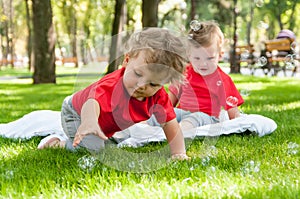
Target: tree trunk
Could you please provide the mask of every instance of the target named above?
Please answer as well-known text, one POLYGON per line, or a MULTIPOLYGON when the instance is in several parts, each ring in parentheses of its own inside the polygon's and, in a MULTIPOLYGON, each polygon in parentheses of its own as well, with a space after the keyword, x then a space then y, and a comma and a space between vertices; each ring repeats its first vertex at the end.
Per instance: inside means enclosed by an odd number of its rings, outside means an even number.
POLYGON ((26 20, 28 31, 27 44, 27 48, 28 64, 28 70, 30 71, 32 67, 32 58, 31 60, 32 54, 32 35, 31 20, 32 20, 31 18, 29 5, 28 0, 25 0, 26 10, 26 20))
POLYGON ((76 58, 75 63, 75 67, 78 68, 78 62, 79 58, 78 60, 77 49, 77 20, 75 15, 75 11, 73 15, 71 21, 72 19, 71 30, 71 39, 72 53, 72 57, 75 57, 76 58))
POLYGON ((283 26, 283 24, 281 18, 281 14, 279 13, 276 18, 277 18, 280 29, 280 30, 284 29, 283 26))
POLYGON ((9 40, 8 45, 9 53, 11 56, 11 67, 14 68, 14 54, 15 56, 14 47, 14 31, 13 14, 13 9, 14 9, 12 4, 12 0, 10 0, 9 3, 9 29, 8 42, 9 40))
POLYGON ((195 19, 196 13, 196 7, 197 1, 195 0, 191 0, 191 9, 190 14, 191 12, 190 17, 191 21, 195 19))
MULTIPOLYGON (((62 58, 66 55, 64 55, 64 51, 62 50, 62 46, 60 40, 61 39, 58 29, 58 24, 56 23, 54 23, 55 31, 56 39, 56 43, 60 53, 60 58, 62 58)), ((57 60, 57 57, 56 58, 57 60)))
POLYGON ((251 43, 251 33, 252 25, 254 10, 254 2, 250 1, 249 0, 250 8, 250 19, 251 20, 247 21, 247 44, 250 45, 251 43))
MULTIPOLYGON (((3 64, 2 62, 1 65, 6 66, 7 66, 8 62, 8 57, 9 49, 8 51, 9 46, 8 29, 9 25, 8 24, 8 20, 4 20, 2 23, 1 38, 1 47, 3 64)), ((7 16, 8 9, 7 6, 7 2, 1 1, 1 5, 2 11, 5 16, 7 16)))
POLYGON ((240 73, 240 66, 241 65, 237 64, 236 56, 236 52, 237 39, 237 10, 236 3, 237 5, 237 0, 234 0, 233 11, 233 43, 231 51, 230 69, 230 73, 240 73))
POLYGON ((157 27, 158 25, 158 7, 160 0, 143 0, 142 3, 142 23, 143 27, 157 27))
POLYGON ((119 57, 118 56, 118 47, 117 49, 118 44, 118 40, 120 39, 118 34, 120 31, 120 30, 122 27, 121 19, 124 14, 123 10, 126 1, 124 0, 116 0, 115 9, 115 16, 112 29, 112 35, 110 51, 109 64, 107 74, 112 72, 116 70, 121 61, 119 57))
POLYGON ((55 44, 55 40, 54 29, 52 19, 52 13, 51 0, 32 0, 33 18, 33 31, 34 35, 33 36, 34 46, 33 51, 34 49, 34 71, 33 78, 34 84, 47 83, 56 83, 55 68, 55 54, 54 50, 55 44))
POLYGON ((296 20, 294 16, 295 14, 297 3, 298 2, 293 2, 293 5, 291 10, 292 10, 290 17, 289 23, 290 21, 289 25, 289 29, 292 30, 293 30, 296 24, 295 25, 296 20))

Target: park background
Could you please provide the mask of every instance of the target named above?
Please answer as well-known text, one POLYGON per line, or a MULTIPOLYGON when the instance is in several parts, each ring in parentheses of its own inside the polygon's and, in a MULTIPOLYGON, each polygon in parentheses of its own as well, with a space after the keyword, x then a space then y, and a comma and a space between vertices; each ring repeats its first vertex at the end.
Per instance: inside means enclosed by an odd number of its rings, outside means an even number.
MULTIPOLYGON (((242 65, 239 71, 234 70, 228 61, 224 60, 222 66, 231 76, 246 102, 240 107, 245 114, 259 114, 273 119, 279 127, 270 135, 261 137, 251 134, 244 134, 221 136, 216 139, 197 138, 187 147, 187 154, 193 158, 189 161, 171 162, 152 171, 146 169, 159 163, 159 159, 155 162, 146 162, 147 158, 143 157, 138 161, 131 161, 130 157, 124 156, 124 150, 137 154, 147 154, 166 145, 166 143, 152 143, 143 147, 133 148, 129 147, 111 154, 113 159, 109 164, 97 160, 86 151, 75 153, 60 149, 36 150, 41 137, 36 137, 26 140, 0 137, 0 198, 161 198, 300 198, 300 151, 300 80, 297 76, 245 75, 246 66, 242 65), (112 167, 113 161, 123 164, 127 167, 132 168, 132 172, 112 167)), ((118 0, 114 1, 98 0, 0 0, 1 63, 0 70, 0 123, 10 123, 35 110, 50 110, 59 111, 64 98, 85 85, 101 77, 101 72, 109 72, 107 64, 114 70, 117 66, 119 43, 127 33, 144 27, 155 26, 186 34, 191 19, 204 20, 217 20, 228 39, 227 60, 234 43, 234 35, 237 35, 237 45, 245 45, 251 42, 255 47, 258 57, 264 41, 275 38, 281 29, 290 29, 296 34, 298 43, 300 23, 299 1, 257 0, 252 1, 242 0, 189 0, 185 1, 169 0, 118 0), (95 74, 84 76, 91 71, 95 74)))
MULTIPOLYGON (((235 46, 253 45, 255 61, 258 61, 266 40, 274 39, 282 29, 288 29, 294 32, 299 39, 300 17, 300 0, 281 1, 275 0, 255 0, 251 1, 239 0, 215 0, 211 1, 199 0, 131 0, 127 1, 123 0, 110 1, 98 0, 59 0, 55 1, 45 0, 0 0, 0 69, 6 67, 28 67, 33 74, 33 84, 56 82, 55 65, 72 65, 79 67, 95 61, 107 61, 109 65, 107 72, 111 72, 117 68, 121 61, 122 57, 121 47, 130 32, 147 27, 155 27, 166 28, 179 33, 186 34, 189 28, 189 23, 194 19, 199 21, 214 20, 219 23, 226 39, 224 61, 228 63, 232 54, 236 50, 235 46)), ((234 59, 230 64, 230 73, 241 73, 241 68, 234 59)), ((294 41, 297 58, 299 53, 298 40, 294 41)), ((245 60, 249 55, 249 51, 241 55, 245 60)))

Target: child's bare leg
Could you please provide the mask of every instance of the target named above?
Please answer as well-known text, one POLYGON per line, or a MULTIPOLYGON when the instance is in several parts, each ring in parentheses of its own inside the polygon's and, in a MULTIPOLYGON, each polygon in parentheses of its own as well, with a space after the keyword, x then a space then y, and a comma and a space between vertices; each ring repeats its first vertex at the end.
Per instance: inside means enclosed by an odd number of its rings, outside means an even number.
POLYGON ((38 144, 38 149, 53 148, 65 148, 66 143, 65 139, 60 136, 56 135, 50 135, 46 137, 42 140, 41 141, 39 145, 38 144))

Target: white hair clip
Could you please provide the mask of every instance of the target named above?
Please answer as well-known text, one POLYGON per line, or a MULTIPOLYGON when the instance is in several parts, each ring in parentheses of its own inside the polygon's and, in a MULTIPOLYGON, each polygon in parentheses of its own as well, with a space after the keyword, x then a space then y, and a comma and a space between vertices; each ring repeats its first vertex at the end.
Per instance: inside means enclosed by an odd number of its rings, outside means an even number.
POLYGON ((188 39, 193 39, 193 34, 188 34, 188 39))
POLYGON ((202 27, 201 23, 200 22, 196 20, 192 20, 190 23, 190 28, 194 31, 196 32, 197 31, 201 29, 202 27))

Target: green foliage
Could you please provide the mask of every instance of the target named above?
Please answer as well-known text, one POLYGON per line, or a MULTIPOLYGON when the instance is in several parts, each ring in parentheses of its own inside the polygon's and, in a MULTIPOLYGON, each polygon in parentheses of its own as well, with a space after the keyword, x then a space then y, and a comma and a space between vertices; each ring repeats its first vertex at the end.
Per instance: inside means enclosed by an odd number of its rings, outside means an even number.
MULTIPOLYGON (((250 76, 232 75, 238 89, 250 91, 250 95, 246 97, 241 109, 246 113, 260 114, 274 119, 278 126, 277 130, 271 135, 260 137, 253 135, 238 135, 222 136, 213 140, 205 138, 198 138, 194 140, 187 140, 188 146, 188 154, 193 158, 189 161, 175 162, 160 162, 166 158, 163 154, 160 160, 154 158, 155 162, 148 162, 144 167, 156 165, 161 167, 148 172, 132 172, 119 170, 111 166, 113 163, 100 158, 91 168, 81 169, 78 162, 84 157, 94 157, 85 151, 71 152, 61 149, 53 149, 37 150, 36 147, 41 138, 37 137, 27 140, 0 138, 0 198, 279 198, 299 198, 300 194, 299 182, 300 174, 300 146, 291 151, 292 143, 300 145, 300 103, 299 99, 300 87, 300 80, 293 78, 263 78, 250 76)), ((33 85, 23 80, 17 80, 1 82, 0 99, 0 107, 1 111, 0 124, 13 121, 34 110, 44 109, 59 110, 64 97, 72 93, 76 80, 71 77, 57 78, 57 85, 33 85)), ((106 151, 119 165, 126 164, 130 168, 139 165, 126 162, 119 154, 120 150, 125 150, 136 155, 151 152, 165 147, 167 143, 152 143, 143 147, 122 149, 112 148, 106 151)), ((145 157, 141 155, 141 159, 145 157)))

